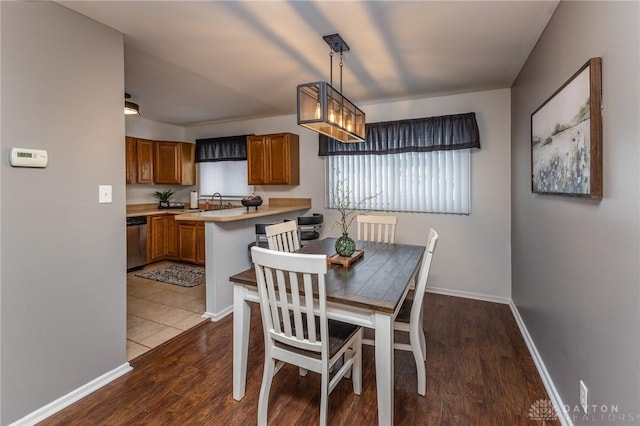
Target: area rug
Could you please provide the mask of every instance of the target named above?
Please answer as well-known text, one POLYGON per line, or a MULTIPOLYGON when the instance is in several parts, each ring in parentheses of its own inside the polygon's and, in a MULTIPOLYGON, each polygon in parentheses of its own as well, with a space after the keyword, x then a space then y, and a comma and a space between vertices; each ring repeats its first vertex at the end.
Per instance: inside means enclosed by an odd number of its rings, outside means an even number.
POLYGON ((160 268, 152 271, 146 272, 136 273, 135 276, 184 287, 193 287, 205 283, 206 279, 205 270, 204 266, 186 265, 171 265, 169 266, 160 268))

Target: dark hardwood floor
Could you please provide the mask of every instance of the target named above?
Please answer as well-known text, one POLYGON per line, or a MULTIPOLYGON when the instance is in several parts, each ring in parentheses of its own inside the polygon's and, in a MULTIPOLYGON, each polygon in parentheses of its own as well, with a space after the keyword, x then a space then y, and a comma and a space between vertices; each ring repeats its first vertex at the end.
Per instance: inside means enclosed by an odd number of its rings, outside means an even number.
MULTIPOLYGON (((428 348, 426 397, 418 396, 414 361, 410 352, 395 351, 395 424, 400 425, 527 425, 539 423, 529 418, 529 408, 537 401, 548 397, 508 306, 499 304, 427 293, 425 300, 425 328, 428 348)), ((44 421, 41 425, 256 425, 258 396, 262 377, 263 337, 259 306, 252 307, 252 321, 246 395, 242 401, 232 399, 232 317, 198 326, 133 361, 134 370, 44 421)), ((305 377, 299 376, 297 368, 286 366, 275 376, 270 395, 269 422, 274 425, 317 425, 319 418, 319 376, 311 372, 305 377)), ((374 348, 365 346, 363 360, 363 393, 359 396, 353 394, 350 380, 343 380, 329 397, 329 425, 377 425, 374 348)), ((561 423, 546 421, 547 425, 561 423)))

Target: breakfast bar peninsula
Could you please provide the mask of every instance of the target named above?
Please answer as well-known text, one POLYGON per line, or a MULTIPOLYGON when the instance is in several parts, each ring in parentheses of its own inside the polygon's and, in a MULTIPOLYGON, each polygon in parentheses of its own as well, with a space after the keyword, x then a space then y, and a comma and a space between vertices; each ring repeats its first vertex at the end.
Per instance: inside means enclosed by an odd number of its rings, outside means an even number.
POLYGON ((229 284, 229 277, 251 267, 248 249, 248 244, 255 240, 255 224, 262 223, 276 223, 288 219, 295 220, 300 214, 291 214, 295 212, 311 209, 311 198, 269 198, 267 205, 263 205, 258 207, 227 209, 177 215, 175 221, 201 221, 205 223, 206 311, 204 315, 216 321, 222 318, 233 311, 233 286, 229 284))

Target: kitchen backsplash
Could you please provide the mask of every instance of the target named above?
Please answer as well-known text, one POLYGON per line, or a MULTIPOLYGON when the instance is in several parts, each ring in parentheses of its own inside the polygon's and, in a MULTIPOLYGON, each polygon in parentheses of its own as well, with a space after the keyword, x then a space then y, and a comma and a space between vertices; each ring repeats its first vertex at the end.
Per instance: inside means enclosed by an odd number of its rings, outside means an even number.
POLYGON ((126 204, 133 204, 156 203, 159 201, 152 195, 157 191, 165 191, 171 189, 175 192, 175 194, 170 201, 183 202, 188 206, 190 199, 190 195, 191 191, 196 190, 196 186, 161 185, 126 185, 126 204))

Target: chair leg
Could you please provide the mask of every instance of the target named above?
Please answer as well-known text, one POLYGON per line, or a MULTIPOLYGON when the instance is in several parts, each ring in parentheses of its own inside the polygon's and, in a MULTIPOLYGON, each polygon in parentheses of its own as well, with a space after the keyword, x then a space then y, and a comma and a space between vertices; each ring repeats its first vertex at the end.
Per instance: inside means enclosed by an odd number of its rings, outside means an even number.
POLYGON ((258 407, 258 426, 266 426, 268 418, 268 408, 269 394, 275 369, 275 360, 269 358, 265 359, 263 377, 259 398, 258 407))
POLYGON ((300 367, 299 370, 299 375, 303 377, 306 377, 308 370, 305 369, 300 367))
POLYGON ((329 391, 329 374, 327 370, 326 374, 322 373, 321 384, 321 394, 320 413, 320 417, 319 426, 326 426, 327 422, 328 401, 329 391))
POLYGON ((427 352, 426 351, 426 341, 424 331, 422 325, 420 325, 419 334, 420 341, 420 345, 424 361, 426 361, 427 352))
POLYGON ((352 374, 353 390, 355 394, 360 395, 362 391, 362 346, 361 341, 360 338, 353 346, 357 346, 352 349, 355 351, 354 356, 354 361, 351 370, 352 370, 352 374))
POLYGON ((422 348, 421 335, 424 340, 424 335, 420 331, 420 326, 411 324, 409 336, 410 338, 410 344, 416 365, 418 384, 418 394, 424 396, 426 393, 426 374, 425 363, 426 355, 423 353, 422 348))

